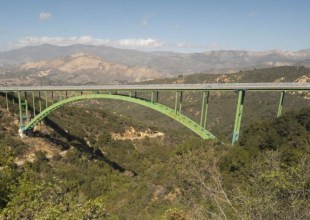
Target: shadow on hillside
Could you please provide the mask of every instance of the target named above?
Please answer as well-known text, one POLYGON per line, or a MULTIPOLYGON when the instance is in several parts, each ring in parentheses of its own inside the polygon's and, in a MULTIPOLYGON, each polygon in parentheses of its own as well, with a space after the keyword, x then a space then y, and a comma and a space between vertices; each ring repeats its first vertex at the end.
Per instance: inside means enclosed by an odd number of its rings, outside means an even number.
MULTIPOLYGON (((11 94, 12 93, 7 93, 7 97, 9 102, 8 105, 10 106, 8 106, 10 110, 15 109, 17 106, 18 108, 18 98, 11 94), (12 104, 13 100, 15 104, 14 105, 12 104)), ((5 101, 2 103, 4 108, 5 105, 6 106, 5 100, 6 97, 6 93, 4 92, 0 92, 0 96, 1 96, 5 99, 2 101, 5 101)))
POLYGON ((121 172, 125 172, 126 170, 117 163, 104 156, 100 150, 95 150, 87 144, 85 140, 81 138, 71 134, 62 129, 59 125, 50 119, 46 117, 45 120, 45 124, 50 127, 59 135, 67 140, 70 144, 67 143, 58 139, 54 138, 47 134, 43 134, 42 132, 37 131, 35 132, 35 136, 41 137, 47 139, 53 143, 57 144, 58 145, 64 146, 65 149, 69 149, 70 145, 74 145, 73 146, 80 151, 91 155, 93 159, 96 159, 101 160, 105 162, 111 167, 121 172))
MULTIPOLYGON (((95 150, 87 144, 85 140, 81 138, 71 134, 62 129, 59 125, 50 119, 46 117, 45 120, 45 124, 52 128, 58 135, 70 142, 70 145, 65 141, 50 136, 50 135, 37 131, 35 132, 35 136, 41 137, 57 145, 64 147, 61 149, 66 150, 64 149, 69 149, 72 145, 80 151, 91 155, 93 159, 96 159, 101 160, 105 162, 111 167, 121 172, 125 172, 126 170, 121 166, 117 163, 104 156, 102 152, 98 149, 95 150)), ((13 101, 18 104, 18 98, 11 94, 12 93, 7 93, 7 96, 9 101, 13 101)), ((32 106, 28 104, 28 109, 31 113, 34 110, 32 106)), ((0 92, 0 96, 6 97, 6 94, 4 92, 0 92)))

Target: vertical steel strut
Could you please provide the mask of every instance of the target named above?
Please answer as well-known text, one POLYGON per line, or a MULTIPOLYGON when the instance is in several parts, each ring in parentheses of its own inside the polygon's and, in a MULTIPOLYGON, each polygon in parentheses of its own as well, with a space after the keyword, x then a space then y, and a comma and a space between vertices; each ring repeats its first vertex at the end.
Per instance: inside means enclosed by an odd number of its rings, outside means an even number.
POLYGON ((151 102, 154 103, 154 91, 152 91, 151 94, 151 102))
POLYGON ((280 99, 277 113, 277 117, 280 117, 282 113, 283 105, 284 101, 285 91, 282 91, 280 97, 280 99))
POLYGON ((178 91, 176 92, 175 103, 175 114, 181 114, 182 108, 182 107, 183 91, 178 91))
POLYGON ((36 116, 35 103, 35 96, 33 90, 32 93, 32 100, 33 114, 34 118, 36 116))
POLYGON ((209 91, 204 91, 203 94, 202 106, 201 113, 200 126, 203 126, 201 127, 206 128, 207 116, 208 107, 209 97, 209 91))
POLYGON ((159 92, 157 91, 152 91, 151 98, 151 102, 153 103, 157 103, 159 100, 159 92))
POLYGON ((28 102, 26 98, 24 105, 25 105, 26 114, 25 117, 27 123, 29 123, 29 119, 28 108, 28 102))
POLYGON ((9 110, 8 97, 8 92, 5 92, 6 100, 6 106, 7 110, 9 110))
POLYGON ((241 122, 243 110, 244 100, 245 95, 245 91, 243 90, 239 90, 238 93, 238 99, 236 113, 234 127, 233 135, 232 140, 232 144, 234 144, 238 141, 240 132, 241 122))
POLYGON ((47 91, 45 91, 45 101, 46 109, 48 106, 48 102, 47 91))
POLYGON ((13 90, 11 95, 12 97, 12 101, 14 107, 15 105, 14 92, 13 90))
POLYGON ((22 112, 21 99, 21 95, 19 90, 18 93, 18 98, 19 112, 20 121, 18 122, 20 122, 20 126, 18 127, 22 128, 23 126, 23 116, 22 112))
POLYGON ((22 92, 18 91, 18 98, 19 108, 20 124, 20 129, 24 127, 23 120, 24 119, 26 119, 26 123, 29 123, 28 104, 27 101, 27 94, 25 91, 24 95, 25 93, 24 99, 25 97, 25 101, 23 104, 21 98, 21 93, 22 92), (25 117, 23 114, 23 110, 22 106, 25 106, 25 117))
POLYGON ((21 104, 25 106, 25 112, 26 116, 25 114, 24 119, 26 119, 27 124, 29 122, 28 111, 28 94, 26 90, 24 93, 25 102, 21 104))
POLYGON ((42 109, 41 98, 41 92, 40 91, 38 92, 39 98, 39 110, 41 113, 42 109))
POLYGON ((159 102, 159 91, 156 91, 156 102, 159 102))

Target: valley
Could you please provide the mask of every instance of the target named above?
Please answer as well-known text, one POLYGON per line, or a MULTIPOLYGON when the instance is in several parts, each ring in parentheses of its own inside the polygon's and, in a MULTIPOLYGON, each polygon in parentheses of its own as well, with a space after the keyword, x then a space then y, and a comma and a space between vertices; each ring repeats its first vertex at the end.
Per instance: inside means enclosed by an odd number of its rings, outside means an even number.
MULTIPOLYGON (((71 104, 61 108, 50 115, 45 121, 35 128, 33 136, 21 139, 18 135, 18 105, 11 107, 9 112, 5 108, 5 96, 0 96, 0 145, 3 150, 0 154, 1 178, 0 190, 2 193, 0 218, 5 219, 19 218, 30 219, 195 219, 213 219, 238 218, 255 219, 257 215, 265 219, 272 216, 298 218, 309 216, 308 198, 309 190, 307 186, 310 179, 309 170, 309 93, 286 93, 283 117, 276 118, 279 93, 250 92, 246 94, 241 138, 238 144, 233 146, 230 142, 237 98, 236 93, 210 92, 207 127, 219 138, 214 141, 204 141, 183 126, 161 114, 138 105, 112 100, 92 100, 71 104), (291 203, 296 204, 292 210, 291 203)), ((247 71, 242 71, 232 74, 199 74, 159 79, 144 82, 142 84, 216 82, 309 82, 309 69, 302 67, 277 67, 247 71)), ((183 113, 199 121, 201 93, 184 93, 183 113)), ((160 102, 168 104, 175 94, 167 92, 160 96, 160 102)), ((138 94, 147 98, 149 94, 138 94)))

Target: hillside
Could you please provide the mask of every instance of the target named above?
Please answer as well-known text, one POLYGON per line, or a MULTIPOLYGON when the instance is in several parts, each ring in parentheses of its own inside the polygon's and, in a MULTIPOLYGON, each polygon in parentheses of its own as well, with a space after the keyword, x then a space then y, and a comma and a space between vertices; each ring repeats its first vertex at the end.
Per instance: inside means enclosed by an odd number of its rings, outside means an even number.
MULTIPOLYGON (((203 141, 190 131, 171 119, 151 110, 129 103, 105 100, 90 100, 68 105, 52 113, 43 123, 36 127, 33 136, 21 139, 17 133, 18 127, 18 105, 12 106, 9 113, 5 108, 5 97, 0 95, 0 193, 0 219, 161 219, 306 219, 310 218, 309 210, 310 156, 309 142, 310 138, 310 109, 308 93, 286 93, 284 107, 285 114, 279 118, 275 117, 280 93, 247 92, 242 123, 242 133, 239 143, 233 147, 230 143, 237 97, 235 93, 212 92, 210 95, 207 128, 218 137, 218 141, 203 141)), ((309 69, 304 67, 276 67, 221 75, 205 74, 197 74, 149 81, 149 83, 246 82, 309 81, 309 69)), ((185 114, 199 121, 200 115, 201 94, 194 92, 184 94, 183 110, 185 114)), ((175 94, 167 92, 160 95, 160 101, 172 107, 175 94)), ((47 63, 36 63, 36 67, 46 65, 52 65, 47 63)), ((138 94, 148 99, 149 94, 138 94)))
POLYGON ((309 50, 291 51, 274 50, 258 52, 253 51, 233 50, 208 51, 200 53, 186 53, 164 52, 157 51, 153 52, 146 52, 134 50, 114 48, 102 45, 100 46, 80 45, 62 46, 57 46, 45 44, 40 46, 31 46, 8 51, 0 52, 0 66, 10 66, 19 65, 26 62, 30 62, 43 61, 66 57, 79 53, 84 53, 99 57, 108 62, 128 66, 152 69, 161 72, 168 73, 173 75, 188 74, 207 71, 210 73, 219 73, 232 72, 247 69, 269 67, 284 66, 293 65, 310 59, 310 54, 309 50))
POLYGON ((168 74, 147 68, 143 67, 134 67, 108 62, 99 57, 89 55, 81 53, 83 54, 77 54, 67 57, 53 59, 33 62, 27 62, 19 66, 5 69, 0 76, 2 85, 55 85, 90 84, 115 84, 131 82, 138 82, 163 77, 169 76, 168 74))
MULTIPOLYGON (((310 218, 310 193, 308 185, 310 181, 309 168, 310 109, 306 109, 296 112, 291 112, 276 120, 253 122, 246 127, 239 146, 211 141, 203 141, 189 133, 178 133, 165 127, 152 126, 147 122, 101 109, 96 105, 74 104, 58 110, 36 129, 34 136, 22 139, 17 134, 16 115, 1 108, 0 157, 0 218, 6 219, 171 219, 257 219, 310 218), (155 132, 162 132, 161 136, 152 137, 155 132), (139 137, 146 134, 142 139, 133 137, 139 137)), ((4 99, 0 96, 0 106, 4 106, 4 99)))

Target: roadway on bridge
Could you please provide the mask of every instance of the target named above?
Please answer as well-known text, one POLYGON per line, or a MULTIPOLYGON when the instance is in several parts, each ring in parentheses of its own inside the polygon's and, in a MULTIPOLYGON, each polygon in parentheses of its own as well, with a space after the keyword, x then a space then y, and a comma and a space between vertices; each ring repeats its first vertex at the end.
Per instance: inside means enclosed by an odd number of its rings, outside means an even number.
POLYGON ((215 83, 213 84, 149 84, 141 85, 143 84, 131 85, 105 85, 83 86, 85 85, 77 86, 20 86, 0 87, 0 91, 8 92, 11 91, 109 91, 113 90, 122 91, 154 91, 171 91, 198 90, 224 90, 229 91, 240 90, 263 91, 293 91, 310 90, 310 83, 215 83))

